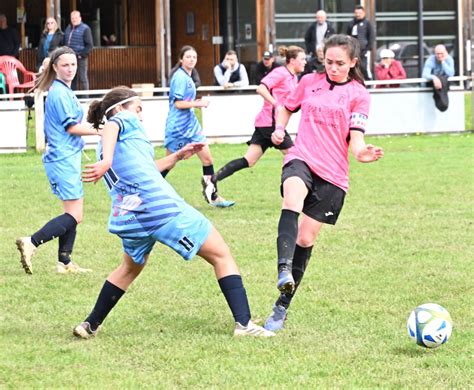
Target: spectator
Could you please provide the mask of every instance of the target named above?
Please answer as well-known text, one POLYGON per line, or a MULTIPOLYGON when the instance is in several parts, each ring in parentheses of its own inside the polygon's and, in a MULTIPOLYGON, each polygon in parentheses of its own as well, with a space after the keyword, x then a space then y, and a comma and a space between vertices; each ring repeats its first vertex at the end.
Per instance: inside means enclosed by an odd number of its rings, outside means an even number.
POLYGON ((49 66, 50 62, 50 57, 45 57, 42 62, 38 70, 39 75, 40 74, 45 71, 48 66, 49 66))
POLYGON ((13 28, 8 26, 7 18, 5 14, 0 14, 0 55, 6 55, 11 56, 18 57, 20 44, 20 38, 17 30, 13 28))
POLYGON ((422 74, 422 77, 431 81, 433 85, 435 106, 441 111, 443 112, 447 110, 449 105, 448 88, 449 90, 448 77, 454 76, 455 71, 453 58, 449 55, 445 46, 440 44, 435 47, 435 53, 429 57, 425 63, 422 74))
POLYGON ((91 30, 89 26, 82 22, 80 11, 75 10, 71 12, 70 16, 71 24, 65 29, 64 45, 73 49, 77 56, 78 64, 78 70, 76 76, 73 81, 71 87, 73 90, 77 90, 78 85, 77 76, 79 76, 83 90, 89 90, 88 69, 88 57, 93 47, 93 40, 91 30))
POLYGON ((317 72, 318 73, 322 73, 325 71, 324 56, 324 46, 318 46, 316 49, 316 56, 312 57, 308 60, 306 64, 303 72, 300 76, 300 78, 305 74, 317 72))
POLYGON ((48 17, 46 20, 44 29, 41 35, 38 47, 37 58, 37 70, 39 71, 42 65, 45 58, 49 56, 49 54, 62 44, 64 37, 63 33, 60 29, 56 21, 53 17, 48 17))
POLYGON ((255 85, 259 85, 262 79, 270 72, 281 65, 275 61, 275 57, 274 57, 272 52, 266 50, 263 55, 263 59, 257 65, 255 71, 255 85))
MULTIPOLYGON (((381 58, 380 63, 376 65, 375 70, 376 80, 383 80, 406 79, 406 73, 401 63, 395 59, 394 60, 395 55, 393 51, 389 49, 383 49, 380 54, 381 58)), ((394 88, 401 86, 398 84, 388 84, 386 85, 378 85, 377 87, 381 88, 385 88, 389 87, 394 88)))
POLYGON ((240 87, 249 85, 249 81, 247 72, 244 65, 239 63, 237 58, 237 54, 234 50, 229 50, 226 54, 224 59, 221 64, 216 65, 214 68, 214 74, 216 81, 217 85, 223 86, 225 88, 240 87))
POLYGON ((433 86, 437 89, 441 89, 442 85, 441 84, 440 76, 449 77, 454 76, 455 71, 454 66, 454 62, 453 58, 449 55, 445 46, 440 44, 435 47, 435 53, 428 58, 425 63, 422 74, 422 77, 433 82, 433 86))
POLYGON ((375 33, 373 28, 369 21, 366 18, 365 10, 363 6, 357 5, 354 10, 354 18, 347 27, 346 34, 358 39, 360 46, 360 61, 361 67, 365 80, 371 80, 372 76, 370 70, 370 52, 375 39, 375 33))
POLYGON ((285 66, 286 64, 286 54, 288 51, 288 47, 284 45, 282 45, 277 48, 277 53, 276 62, 281 65, 285 66))
POLYGON ((104 46, 113 46, 117 45, 117 39, 115 34, 111 34, 110 36, 104 35, 102 37, 103 42, 104 46))
POLYGON ((330 23, 326 21, 327 17, 325 10, 318 10, 316 13, 316 21, 311 24, 307 30, 305 37, 305 42, 306 50, 307 54, 311 57, 317 57, 317 47, 324 47, 324 40, 337 32, 335 30, 330 23))

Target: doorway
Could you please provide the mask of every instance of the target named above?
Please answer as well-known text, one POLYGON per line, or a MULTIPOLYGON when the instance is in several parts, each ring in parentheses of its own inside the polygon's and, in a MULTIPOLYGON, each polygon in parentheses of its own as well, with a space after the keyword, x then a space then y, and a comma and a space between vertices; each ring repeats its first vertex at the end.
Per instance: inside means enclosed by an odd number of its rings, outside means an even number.
POLYGON ((213 68, 220 60, 220 47, 219 40, 214 39, 215 45, 213 42, 213 37, 219 37, 219 0, 202 0, 198 2, 190 2, 186 0, 172 0, 170 4, 171 44, 171 57, 172 67, 178 60, 179 52, 182 46, 186 45, 190 45, 194 47, 198 54, 198 61, 196 67, 199 73, 202 84, 209 86, 214 84, 213 68))

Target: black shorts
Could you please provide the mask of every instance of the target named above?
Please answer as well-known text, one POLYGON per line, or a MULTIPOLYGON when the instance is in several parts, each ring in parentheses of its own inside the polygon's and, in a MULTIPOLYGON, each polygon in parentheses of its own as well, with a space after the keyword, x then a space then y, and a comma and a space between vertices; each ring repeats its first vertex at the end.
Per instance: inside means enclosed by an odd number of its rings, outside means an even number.
POLYGON ((285 129, 285 136, 283 142, 279 145, 273 144, 271 140, 271 136, 274 130, 274 127, 256 127, 254 132, 251 138, 247 143, 249 145, 253 144, 260 145, 264 153, 269 147, 273 147, 277 149, 282 150, 288 149, 293 146, 293 142, 290 136, 285 129))
POLYGON ((306 163, 301 160, 293 159, 283 166, 282 170, 281 187, 281 192, 283 195, 283 182, 288 178, 296 176, 303 180, 309 191, 304 201, 303 209, 303 213, 311 218, 323 223, 335 225, 344 203, 345 191, 331 183, 328 182, 312 172, 306 163))

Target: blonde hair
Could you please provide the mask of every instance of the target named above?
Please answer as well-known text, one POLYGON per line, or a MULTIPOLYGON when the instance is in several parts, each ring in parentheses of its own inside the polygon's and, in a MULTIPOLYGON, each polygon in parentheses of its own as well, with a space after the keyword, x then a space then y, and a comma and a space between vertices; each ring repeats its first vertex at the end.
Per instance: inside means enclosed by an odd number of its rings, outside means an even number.
POLYGON ((55 32, 59 30, 59 26, 55 18, 53 17, 49 17, 47 18, 46 18, 44 26, 43 33, 49 33, 49 31, 47 25, 48 20, 53 20, 55 24, 56 27, 54 31, 55 32))

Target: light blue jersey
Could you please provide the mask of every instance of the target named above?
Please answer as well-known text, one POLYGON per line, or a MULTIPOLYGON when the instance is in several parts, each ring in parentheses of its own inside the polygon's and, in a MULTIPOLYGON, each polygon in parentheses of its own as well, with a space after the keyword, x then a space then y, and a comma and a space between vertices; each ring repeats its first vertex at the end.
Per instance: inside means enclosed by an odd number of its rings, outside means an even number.
POLYGON ((205 138, 203 134, 201 126, 192 108, 186 109, 178 109, 175 105, 175 101, 193 101, 196 97, 196 90, 195 85, 191 77, 180 67, 174 74, 171 80, 169 96, 169 111, 166 123, 165 138, 164 144, 169 150, 176 151, 181 147, 191 142, 204 142, 205 138))
MULTIPOLYGON (((124 250, 139 264, 143 263, 143 256, 150 252, 154 241, 159 241, 169 246, 187 259, 193 257, 207 237, 210 231, 210 223, 199 213, 187 204, 161 175, 156 166, 154 159, 154 149, 147 137, 144 129, 136 114, 128 111, 121 111, 108 120, 119 125, 119 134, 114 153, 112 167, 104 176, 112 201, 112 205, 109 220, 109 231, 120 236, 123 240, 124 250), (187 240, 193 234, 189 231, 185 234, 175 222, 192 213, 196 226, 203 226, 198 223, 204 223, 204 227, 199 233, 199 238, 190 238, 191 245, 187 240)), ((101 159, 102 145, 98 145, 98 158, 101 159)))
POLYGON ((45 105, 45 114, 44 129, 47 143, 45 151, 43 155, 43 162, 48 163, 62 160, 82 151, 84 146, 84 142, 81 136, 69 134, 66 129, 70 126, 81 123, 83 116, 83 110, 78 100, 71 89, 67 85, 61 81, 56 79, 52 84, 48 92, 45 105))

